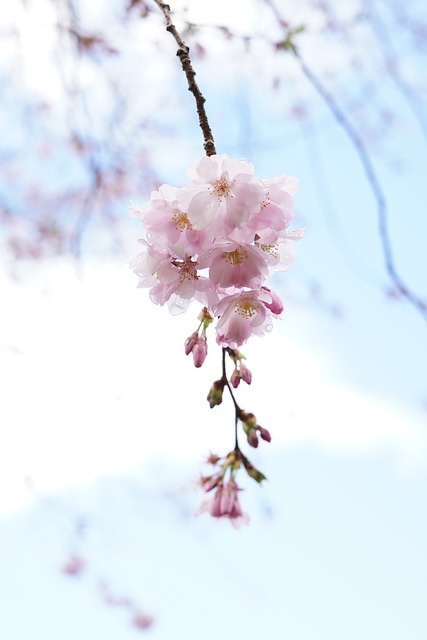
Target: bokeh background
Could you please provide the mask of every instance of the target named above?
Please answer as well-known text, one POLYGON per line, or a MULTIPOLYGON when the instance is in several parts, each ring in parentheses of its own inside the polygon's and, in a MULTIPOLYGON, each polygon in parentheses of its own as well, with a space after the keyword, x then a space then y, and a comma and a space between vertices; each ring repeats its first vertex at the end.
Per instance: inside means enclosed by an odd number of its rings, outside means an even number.
POLYGON ((174 20, 190 47, 218 150, 253 162, 258 176, 297 175, 302 189, 295 199, 296 225, 306 228, 293 268, 273 282, 285 302, 285 314, 266 338, 255 338, 243 349, 253 374, 252 386, 239 390, 239 399, 271 432, 273 440, 250 455, 269 480, 261 487, 245 483, 241 501, 252 522, 236 531, 228 522, 194 515, 203 496, 195 485, 209 450, 224 455, 233 445, 233 414, 228 402, 210 411, 205 396, 220 372, 220 350, 211 342, 205 366, 196 371, 182 349, 184 340, 196 327, 196 306, 178 318, 151 304, 128 267, 143 231, 128 209, 144 203, 158 183, 185 184, 187 168, 204 154, 194 104, 158 7, 151 1, 12 0, 0 8, 0 222, 1 269, 0 358, 0 637, 10 640, 128 639, 146 634, 156 640, 234 637, 304 640, 425 639, 427 632, 427 435, 427 281, 425 187, 427 160, 427 9, 423 2, 347 0, 174 2, 174 20))

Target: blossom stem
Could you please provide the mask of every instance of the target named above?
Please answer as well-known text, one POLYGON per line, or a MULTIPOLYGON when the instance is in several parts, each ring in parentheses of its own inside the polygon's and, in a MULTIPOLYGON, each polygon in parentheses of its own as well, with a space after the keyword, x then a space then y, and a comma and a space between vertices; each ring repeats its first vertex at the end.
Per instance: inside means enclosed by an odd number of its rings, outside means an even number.
POLYGON ((166 30, 172 34, 178 46, 177 55, 181 62, 182 68, 186 76, 188 84, 188 89, 193 95, 195 99, 197 111, 199 118, 199 124, 202 130, 204 138, 204 148, 207 156, 216 155, 216 150, 213 135, 208 120, 204 104, 206 100, 202 94, 195 80, 196 73, 193 68, 189 54, 189 48, 183 40, 172 21, 170 6, 161 0, 154 0, 164 15, 166 23, 166 30))
POLYGON ((241 409, 236 400, 234 396, 233 390, 228 380, 226 370, 226 353, 228 353, 229 349, 228 347, 222 347, 222 379, 227 387, 231 396, 232 401, 235 409, 235 451, 240 451, 238 440, 238 420, 241 414, 241 409))

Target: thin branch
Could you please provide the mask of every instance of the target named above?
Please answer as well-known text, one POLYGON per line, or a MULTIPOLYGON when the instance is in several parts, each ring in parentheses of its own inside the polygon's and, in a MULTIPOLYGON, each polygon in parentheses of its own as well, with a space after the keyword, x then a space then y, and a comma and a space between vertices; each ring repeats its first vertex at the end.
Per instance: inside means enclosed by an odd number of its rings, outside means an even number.
MULTIPOLYGON (((388 213, 386 199, 375 170, 361 138, 332 95, 321 82, 311 69, 305 63, 299 51, 293 48, 293 52, 299 63, 303 73, 312 86, 323 99, 329 108, 338 124, 342 127, 351 141, 358 155, 364 170, 366 178, 376 201, 380 239, 382 246, 386 270, 391 280, 401 295, 407 299, 419 312, 427 322, 427 304, 408 287, 397 271, 394 260, 388 226, 388 213)), ((283 28, 287 29, 286 23, 281 17, 272 0, 263 0, 268 5, 283 28)))
POLYGON ((238 404, 236 400, 231 386, 228 379, 226 371, 226 355, 229 351, 229 347, 222 347, 222 379, 227 387, 229 391, 235 410, 235 450, 240 451, 238 440, 238 421, 242 413, 242 411, 238 404))
POLYGON ((204 147, 206 155, 209 156, 216 154, 214 139, 208 120, 204 105, 206 101, 199 88, 195 80, 196 73, 193 68, 189 54, 189 48, 183 40, 172 21, 170 6, 159 0, 154 0, 164 15, 166 23, 166 30, 172 34, 178 46, 177 53, 188 82, 188 89, 193 95, 195 99, 197 111, 199 118, 199 124, 202 130, 204 139, 204 147))
POLYGON ((424 138, 427 143, 427 134, 426 115, 421 102, 410 83, 406 81, 400 72, 399 67, 399 56, 393 44, 393 40, 389 35, 386 27, 373 3, 363 0, 365 14, 367 23, 369 24, 376 38, 378 46, 382 53, 387 70, 392 80, 403 97, 417 122, 424 138))
POLYGON ((395 265, 388 226, 388 209, 384 193, 372 163, 362 140, 331 94, 324 86, 313 72, 307 66, 297 51, 295 54, 299 62, 302 72, 326 103, 333 114, 336 120, 345 131, 352 142, 362 164, 366 178, 371 188, 376 202, 377 208, 379 231, 387 273, 401 295, 405 297, 421 314, 427 322, 427 304, 411 290, 399 274, 395 265))

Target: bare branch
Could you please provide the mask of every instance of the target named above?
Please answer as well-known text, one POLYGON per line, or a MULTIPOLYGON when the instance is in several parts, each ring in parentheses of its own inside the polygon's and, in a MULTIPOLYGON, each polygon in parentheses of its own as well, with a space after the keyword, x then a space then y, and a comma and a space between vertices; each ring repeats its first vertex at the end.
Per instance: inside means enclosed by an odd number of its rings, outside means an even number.
MULTIPOLYGON (((364 170, 366 178, 376 201, 379 230, 386 270, 390 278, 400 294, 408 300, 420 313, 427 322, 427 303, 414 293, 400 276, 395 265, 388 227, 388 212, 386 199, 372 162, 361 138, 352 124, 338 104, 333 96, 321 82, 311 69, 307 66, 298 50, 294 46, 290 49, 300 64, 302 72, 315 90, 324 100, 337 122, 344 130, 351 141, 358 155, 364 170)), ((288 32, 287 24, 281 17, 272 0, 263 0, 273 12, 281 26, 288 32)))
POLYGON ((417 122, 424 138, 427 143, 427 128, 425 111, 422 104, 413 88, 409 82, 405 80, 399 69, 399 56, 393 44, 393 40, 389 35, 387 29, 373 3, 369 3, 364 0, 364 9, 366 16, 366 21, 370 26, 376 38, 378 46, 382 53, 387 70, 390 77, 403 97, 417 122))
POLYGON ((194 96, 196 103, 197 111, 199 118, 199 124, 202 130, 204 138, 204 147, 207 157, 216 154, 215 146, 212 132, 208 120, 204 105, 206 101, 199 88, 195 80, 196 73, 193 68, 189 54, 189 48, 183 40, 172 21, 170 6, 159 0, 154 0, 163 13, 166 21, 166 30, 172 34, 178 46, 177 55, 180 59, 182 67, 188 82, 188 89, 194 96))
POLYGON ((314 73, 306 65, 299 52, 295 52, 302 71, 311 84, 328 105, 336 120, 345 131, 352 142, 362 164, 366 178, 371 188, 376 202, 378 218, 379 231, 387 273, 398 290, 421 314, 427 322, 427 304, 411 290, 398 273, 395 265, 388 226, 388 215, 386 199, 373 165, 362 140, 335 100, 331 93, 326 89, 314 73))

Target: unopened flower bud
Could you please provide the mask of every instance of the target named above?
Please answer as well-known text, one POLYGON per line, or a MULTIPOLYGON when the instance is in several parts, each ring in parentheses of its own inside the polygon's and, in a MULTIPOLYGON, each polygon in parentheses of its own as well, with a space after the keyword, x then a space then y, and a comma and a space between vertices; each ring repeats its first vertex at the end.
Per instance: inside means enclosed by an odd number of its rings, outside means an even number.
POLYGON ((230 381, 233 388, 237 388, 239 386, 241 377, 240 374, 239 370, 236 368, 235 367, 231 376, 230 381))
POLYGON ((240 370, 239 377, 250 386, 252 379, 252 374, 250 370, 242 363, 240 365, 240 370))
POLYGON ((284 305, 278 295, 273 291, 268 288, 263 286, 261 289, 267 292, 271 298, 271 302, 266 302, 263 298, 263 303, 265 307, 269 309, 273 314, 278 315, 282 313, 284 309, 284 305))
POLYGON ((250 430, 255 429, 257 428, 256 417, 253 413, 249 413, 244 411, 241 411, 239 415, 240 420, 246 425, 247 431, 244 426, 244 428, 246 433, 250 430))
POLYGON ((257 448, 259 443, 259 441, 255 430, 250 430, 247 435, 247 440, 250 446, 257 448))
POLYGON ((195 331, 185 340, 185 354, 188 355, 192 352, 195 345, 198 339, 198 333, 199 332, 195 331))
POLYGON ((195 367, 198 368, 202 366, 206 358, 207 354, 207 340, 205 336, 202 336, 197 338, 196 342, 193 347, 193 359, 195 367))
POLYGON ((212 453, 209 453, 209 455, 206 461, 206 463, 210 464, 215 465, 219 462, 221 458, 217 455, 212 453))
POLYGON ((268 442, 271 442, 271 436, 268 430, 258 425, 257 428, 258 432, 259 430, 260 437, 264 440, 268 442))
POLYGON ((209 391, 207 398, 211 409, 215 406, 220 405, 222 402, 223 391, 225 383, 223 380, 216 380, 213 384, 209 391))

